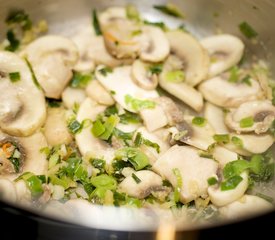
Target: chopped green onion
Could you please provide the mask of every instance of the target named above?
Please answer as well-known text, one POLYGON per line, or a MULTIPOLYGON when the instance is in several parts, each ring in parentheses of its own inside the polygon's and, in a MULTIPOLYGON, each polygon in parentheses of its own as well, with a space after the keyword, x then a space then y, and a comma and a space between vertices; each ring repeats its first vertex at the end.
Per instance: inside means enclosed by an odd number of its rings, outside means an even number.
POLYGON ((241 176, 237 175, 234 176, 221 183, 221 191, 226 191, 231 190, 236 188, 243 179, 241 176))
POLYGON ((139 21, 140 19, 139 13, 137 9, 134 5, 130 4, 127 4, 126 7, 126 15, 128 19, 132 20, 139 21))
POLYGON ((106 162, 104 160, 100 159, 93 159, 89 161, 91 162, 91 163, 93 167, 94 167, 100 170, 101 173, 104 172, 106 162))
POLYGON ((140 116, 138 114, 127 111, 124 112, 126 113, 119 115, 120 121, 120 123, 127 124, 131 123, 136 124, 141 122, 142 120, 140 116))
POLYGON ((134 143, 135 146, 138 147, 143 144, 147 146, 152 147, 159 153, 160 151, 160 146, 158 144, 151 141, 147 139, 143 138, 140 132, 138 132, 135 138, 134 143))
POLYGON ((170 71, 165 74, 165 80, 169 82, 178 83, 183 82, 185 79, 185 73, 181 70, 177 70, 173 71, 170 71))
POLYGON ((126 204, 130 206, 134 206, 140 208, 142 205, 142 201, 139 199, 131 197, 127 197, 126 200, 126 204))
POLYGON ((119 138, 125 141, 127 140, 131 140, 133 136, 133 132, 129 132, 128 134, 128 132, 124 132, 116 128, 115 128, 113 132, 114 135, 119 138))
POLYGON ((24 10, 18 10, 10 12, 8 16, 5 21, 8 25, 15 24, 19 24, 25 32, 26 29, 27 30, 31 29, 32 25, 32 23, 30 19, 29 18, 28 14, 25 13, 24 10))
POLYGON ((211 177, 207 179, 207 181, 210 186, 214 185, 218 183, 218 181, 216 177, 211 177))
POLYGON ((132 31, 131 36, 134 36, 132 37, 137 36, 142 34, 142 30, 139 29, 139 30, 132 31))
POLYGON ((230 70, 230 75, 228 81, 233 83, 237 83, 239 79, 239 68, 237 66, 233 66, 230 70))
POLYGON ((22 179, 24 180, 27 186, 31 192, 32 196, 34 197, 38 197, 42 194, 44 190, 43 191, 42 181, 39 177, 30 172, 25 172, 25 173, 18 177, 15 181, 22 179))
POLYGON ((62 102, 59 100, 54 99, 46 98, 47 103, 50 108, 57 108, 61 106, 62 102))
POLYGON ((104 115, 108 117, 115 114, 118 114, 118 110, 116 106, 117 105, 114 105, 107 107, 104 112, 104 115))
POLYGON ((143 138, 141 133, 139 131, 136 135, 134 142, 134 144, 137 148, 138 147, 143 143, 143 138))
POLYGON ((95 32, 97 36, 103 35, 102 34, 102 33, 98 19, 97 14, 97 12, 95 8, 92 12, 93 25, 94 29, 95 32))
POLYGON ((152 74, 160 74, 162 72, 163 64, 152 64, 154 65, 150 65, 149 68, 149 72, 152 74))
POLYGON ((254 121, 253 117, 247 117, 240 120, 240 126, 241 128, 245 128, 252 127, 254 125, 254 121))
POLYGON ((99 137, 104 140, 108 140, 112 134, 115 127, 119 122, 119 117, 115 115, 112 115, 105 121, 104 126, 105 130, 99 137))
POLYGON ((146 20, 145 19, 143 23, 146 25, 149 25, 158 27, 162 29, 164 31, 168 30, 167 29, 166 25, 162 22, 151 22, 146 20))
POLYGON ((274 199, 271 197, 261 193, 256 193, 256 197, 257 196, 271 203, 273 203, 274 199))
POLYGON ((83 74, 79 72, 74 71, 73 74, 72 80, 70 82, 70 86, 73 88, 85 88, 92 79, 93 75, 91 74, 83 74))
POLYGON ((252 172, 256 174, 260 174, 263 166, 264 160, 263 156, 258 154, 251 156, 250 164, 250 168, 252 172))
POLYGON ((234 176, 239 175, 246 170, 250 168, 250 164, 249 162, 245 160, 240 159, 238 160, 237 160, 230 162, 226 164, 223 170, 223 174, 225 178, 226 179, 230 178, 234 176))
POLYGON ((112 177, 106 174, 101 174, 101 175, 94 177, 90 178, 92 179, 90 180, 94 187, 95 186, 97 188, 102 188, 111 190, 115 190, 117 186, 117 184, 116 180, 112 177))
POLYGON ((164 13, 165 14, 175 17, 182 18, 184 18, 184 16, 182 12, 173 4, 167 4, 165 5, 154 5, 154 8, 164 13))
POLYGON ((41 90, 42 88, 39 83, 36 77, 33 69, 32 66, 27 58, 25 58, 26 64, 27 62, 28 68, 29 68, 31 73, 32 79, 37 88, 41 90))
POLYGON ((6 48, 5 46, 5 50, 13 52, 17 50, 19 48, 20 42, 16 37, 14 32, 12 31, 14 30, 8 30, 6 36, 9 43, 9 44, 6 48))
POLYGON ((250 75, 246 75, 241 81, 243 83, 247 84, 248 86, 252 86, 251 80, 251 76, 250 75))
POLYGON ((132 173, 132 177, 137 184, 138 184, 142 181, 135 175, 137 174, 132 173))
POLYGON ((173 168, 172 171, 176 178, 177 185, 176 186, 174 192, 174 200, 175 202, 179 202, 180 198, 180 194, 183 182, 182 184, 182 177, 179 169, 177 168, 173 168))
POLYGON ((81 123, 80 123, 75 119, 71 121, 70 121, 68 125, 68 128, 71 133, 74 134, 80 133, 82 129, 82 127, 81 123))
POLYGON ((129 95, 126 95, 125 98, 125 103, 134 110, 137 111, 144 109, 151 109, 155 108, 156 104, 155 102, 148 100, 141 100, 133 97, 129 95))
POLYGON ((192 120, 192 124, 200 127, 204 127, 206 125, 207 121, 205 118, 201 117, 194 117, 192 120))
POLYGON ((250 39, 254 38, 258 36, 258 33, 253 29, 251 25, 250 25, 246 22, 241 22, 243 23, 239 24, 239 29, 242 33, 243 35, 249 39, 250 39))
POLYGON ((214 140, 218 143, 226 144, 229 143, 230 139, 229 134, 215 134, 213 137, 214 140))
POLYGON ((101 124, 103 123, 99 120, 96 120, 93 124, 92 129, 91 127, 91 131, 95 137, 98 137, 105 132, 106 128, 105 130, 104 124, 101 124))
POLYGON ((59 162, 60 158, 59 154, 56 152, 55 152, 50 156, 49 161, 48 168, 51 169, 53 167, 59 162))
POLYGON ((21 77, 20 72, 11 72, 13 73, 9 73, 9 75, 11 82, 14 82, 12 83, 17 82, 21 80, 21 77))
POLYGON ((238 147, 243 148, 243 143, 242 139, 238 138, 240 137, 232 136, 231 141, 234 145, 238 147))
POLYGON ((102 75, 106 77, 108 74, 113 72, 113 69, 109 67, 105 67, 103 68, 102 68, 98 70, 102 75))

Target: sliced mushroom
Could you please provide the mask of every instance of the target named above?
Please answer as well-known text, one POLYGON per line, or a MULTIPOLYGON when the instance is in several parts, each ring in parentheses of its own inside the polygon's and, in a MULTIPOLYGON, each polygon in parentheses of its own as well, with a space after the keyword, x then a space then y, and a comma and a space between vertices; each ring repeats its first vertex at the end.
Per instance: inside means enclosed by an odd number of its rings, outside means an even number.
POLYGON ((264 213, 272 210, 273 206, 272 204, 262 198, 256 196, 250 195, 244 195, 244 196, 237 200, 223 207, 219 208, 219 211, 221 215, 227 219, 234 219, 242 217, 245 217, 261 213, 264 213))
POLYGON ((170 44, 171 49, 171 53, 176 55, 183 62, 185 75, 185 83, 191 86, 195 86, 203 80, 205 79, 208 73, 209 62, 209 58, 207 53, 197 40, 189 34, 179 30, 174 30, 173 31, 169 31, 166 35, 170 44))
POLYGON ((68 86, 68 87, 64 88, 66 89, 62 92, 62 101, 66 108, 71 109, 73 109, 74 108, 76 104, 79 105, 83 102, 86 98, 85 90, 77 88, 73 88, 68 86))
POLYGON ((207 150, 209 146, 215 142, 212 136, 216 133, 210 124, 207 121, 204 126, 198 126, 192 123, 192 120, 196 117, 192 116, 184 116, 184 122, 180 123, 176 125, 178 132, 171 137, 176 140, 187 144, 203 150, 207 150))
POLYGON ((97 80, 94 80, 90 82, 86 88, 86 92, 88 96, 89 97, 98 103, 103 105, 110 106, 114 104, 115 102, 111 95, 97 80))
POLYGON ((124 108, 132 112, 137 112, 137 110, 133 109, 130 105, 126 104, 125 99, 126 95, 142 100, 147 100, 153 98, 158 97, 158 93, 154 90, 145 90, 141 88, 134 83, 131 78, 131 67, 128 66, 118 67, 112 70, 112 72, 105 74, 105 75, 101 73, 103 66, 99 66, 96 71, 96 79, 108 90, 114 92, 113 98, 124 108))
MULTIPOLYGON (((90 157, 104 159, 108 164, 114 157, 114 149, 108 144, 102 140, 98 138, 94 137, 89 128, 83 128, 80 133, 76 134, 75 137, 77 145, 84 159, 89 159, 90 157)), ((102 113, 106 108, 106 106, 100 105, 95 102, 88 97, 81 105, 77 114, 77 120, 80 122, 87 119, 94 121, 96 120, 98 114, 102 113)))
POLYGON ((132 174, 128 176, 119 184, 118 188, 120 191, 125 193, 132 197, 136 197, 137 198, 142 199, 146 197, 152 193, 150 192, 159 191, 163 191, 166 189, 165 188, 162 184, 162 179, 160 176, 153 172, 148 170, 143 170, 133 173, 141 180, 138 184, 132 176, 132 174))
POLYGON ((99 19, 100 25, 104 27, 104 26, 110 22, 111 22, 116 19, 125 19, 127 18, 126 9, 123 7, 109 7, 101 13, 100 12, 99 19))
POLYGON ((144 61, 155 62, 159 62, 164 60, 169 54, 170 50, 170 46, 168 41, 167 38, 164 33, 160 28, 152 26, 143 26, 142 30, 142 34, 143 34, 148 38, 147 42, 148 42, 144 48, 145 49, 141 49, 140 58, 144 61))
POLYGON ((161 156, 153 166, 154 171, 170 181, 174 188, 178 188, 178 183, 177 178, 173 172, 173 169, 178 169, 180 173, 182 181, 182 186, 180 190, 180 199, 182 203, 187 203, 201 196, 203 198, 207 197, 207 187, 208 189, 207 179, 215 174, 219 165, 214 161, 215 160, 200 157, 198 151, 191 147, 176 145, 172 147, 161 156))
POLYGON ((151 73, 148 68, 149 68, 148 64, 145 63, 140 60, 135 60, 132 66, 132 76, 135 83, 146 90, 152 90, 156 88, 158 84, 158 78, 157 74, 151 73))
POLYGON ((243 55, 244 49, 244 43, 240 39, 235 36, 227 34, 220 34, 222 35, 211 36, 201 40, 200 42, 202 45, 208 52, 210 56, 211 62, 209 69, 209 77, 215 76, 223 72, 233 66, 237 64, 241 59, 243 55))
POLYGON ((244 132, 254 132, 258 134, 267 132, 270 126, 275 118, 275 108, 269 100, 264 100, 260 101, 251 101, 243 103, 236 109, 234 109, 227 114, 225 120, 226 125, 233 130, 239 133, 244 132), (247 118, 251 118, 253 120, 249 126, 242 126, 241 122, 247 118))
POLYGON ((52 98, 59 99, 62 92, 71 78, 72 76, 72 68, 76 63, 78 59, 78 51, 76 45, 70 40, 64 37, 52 35, 48 35, 37 39, 27 46, 23 53, 23 56, 26 57, 31 64, 33 68, 34 73, 38 81, 44 90, 47 97, 52 98))
POLYGON ((237 145, 231 142, 227 144, 224 145, 224 147, 228 148, 228 149, 237 153, 241 155, 248 156, 252 155, 253 154, 260 154, 268 150, 268 149, 274 142, 274 140, 272 136, 268 134, 255 135, 251 134, 230 134, 230 138, 232 139, 232 137, 236 137, 240 139, 242 143, 242 146, 237 145))
POLYGON ((44 128, 44 133, 47 140, 48 144, 52 146, 64 144, 69 144, 73 140, 72 136, 68 130, 67 126, 66 117, 66 112, 64 108, 60 107, 58 108, 49 108, 47 112, 47 117, 46 122, 44 128))
POLYGON ((15 203, 17 201, 17 197, 16 190, 15 186, 13 182, 9 180, 4 178, 0 178, 0 199, 3 201, 10 203, 15 203))
POLYGON ((234 152, 229 150, 224 147, 217 145, 213 150, 213 158, 218 161, 222 169, 223 169, 226 164, 232 161, 234 161, 238 159, 238 154, 234 152))
POLYGON ((254 79, 250 79, 251 87, 245 83, 234 83, 230 82, 222 76, 218 76, 201 83, 198 89, 202 93, 204 98, 210 102, 218 106, 223 107, 229 108, 238 107, 242 103, 248 101, 255 100, 261 98, 262 94, 259 84, 254 79))
POLYGON ((241 182, 235 188, 231 190, 222 191, 219 186, 214 185, 209 187, 208 189, 208 193, 210 197, 212 203, 217 206, 220 207, 224 206, 233 202, 242 197, 246 191, 248 187, 248 173, 246 172, 244 172, 239 175, 243 178, 242 179, 241 182))
POLYGON ((34 85, 30 71, 25 61, 13 53, 9 52, 0 52, 0 70, 1 74, 0 79, 0 88, 2 90, 0 97, 0 128, 8 134, 16 136, 27 136, 32 134, 44 123, 46 116, 46 107, 43 93, 34 85), (20 78, 17 82, 11 82, 9 74, 11 73, 18 73, 20 78))
POLYGON ((226 134, 229 132, 224 122, 225 114, 223 110, 219 107, 212 104, 208 102, 205 103, 204 112, 204 116, 208 121, 214 129, 216 134, 226 134))
POLYGON ((48 162, 45 154, 40 151, 43 148, 47 147, 47 143, 44 136, 40 131, 28 137, 22 137, 18 138, 12 137, 3 133, 0 133, 0 138, 1 154, 0 161, 2 166, 0 170, 0 174, 12 180, 16 178, 20 174, 24 172, 31 172, 37 175, 45 175, 48 168, 48 162), (16 158, 17 161, 13 163, 10 159, 16 158))
POLYGON ((15 185, 16 192, 17 196, 17 203, 21 205, 28 206, 30 206, 32 202, 32 199, 31 192, 27 186, 24 180, 20 180, 14 183, 15 185))

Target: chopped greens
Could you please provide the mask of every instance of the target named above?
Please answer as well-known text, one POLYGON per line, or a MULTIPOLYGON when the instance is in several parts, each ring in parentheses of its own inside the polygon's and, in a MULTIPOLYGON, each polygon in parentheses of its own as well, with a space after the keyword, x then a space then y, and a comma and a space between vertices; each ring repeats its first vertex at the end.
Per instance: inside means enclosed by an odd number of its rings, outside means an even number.
POLYGON ((115 190, 117 185, 117 184, 116 180, 112 177, 106 174, 104 174, 91 178, 90 182, 93 183, 91 184, 97 188, 102 188, 111 190, 115 190))
POLYGON ((21 79, 21 77, 20 72, 13 72, 9 73, 9 75, 11 82, 15 83, 16 82, 20 81, 21 79))
POLYGON ((160 28, 164 31, 168 30, 167 29, 166 25, 162 22, 151 22, 146 20, 145 19, 143 23, 146 25, 150 25, 155 26, 160 28))
POLYGON ((19 24, 22 28, 23 30, 27 30, 31 29, 32 25, 32 22, 29 17, 28 14, 25 13, 24 10, 17 10, 15 11, 11 11, 7 17, 5 21, 8 25, 15 24, 19 24))
POLYGON ((243 148, 243 142, 239 137, 233 136, 232 135, 231 141, 234 145, 238 147, 243 148))
POLYGON ((143 100, 135 98, 134 98, 130 95, 126 95, 125 98, 125 103, 131 108, 136 111, 138 111, 144 109, 151 109, 155 108, 156 104, 155 102, 148 100, 143 100))
POLYGON ((91 159, 90 161, 93 167, 97 168, 102 174, 105 170, 104 171, 106 163, 104 160, 100 159, 91 159))
POLYGON ((230 142, 230 139, 229 134, 215 134, 213 137, 214 140, 218 143, 226 144, 230 142))
POLYGON ((46 98, 47 103, 50 108, 57 108, 61 106, 62 102, 59 100, 48 98, 46 98))
POLYGON ((102 75, 106 77, 108 74, 113 72, 112 68, 108 67, 103 67, 105 68, 102 68, 98 70, 102 75))
POLYGON ((91 80, 92 80, 93 76, 92 74, 83 74, 79 72, 74 71, 73 74, 72 80, 70 82, 70 86, 73 88, 85 88, 91 80))
POLYGON ((124 114, 119 115, 120 121, 120 123, 127 124, 131 123, 136 124, 141 123, 141 118, 138 114, 130 112, 126 110, 124 114))
POLYGON ((234 176, 221 183, 221 189, 222 191, 226 191, 231 190, 236 188, 243 179, 241 176, 237 175, 235 176, 234 176))
POLYGON ((41 177, 37 176, 32 173, 28 172, 25 172, 25 173, 18 177, 17 180, 23 179, 25 182, 30 191, 31 191, 32 197, 36 198, 40 196, 43 192, 43 185, 42 187, 43 181, 42 182, 41 177))
POLYGON ((234 66, 230 69, 230 75, 228 81, 234 83, 238 82, 239 78, 239 69, 236 65, 234 66))
POLYGON ((254 121, 253 117, 247 117, 240 120, 240 127, 243 128, 248 128, 253 126, 254 125, 254 121))
POLYGON ((214 185, 218 183, 218 181, 216 177, 211 177, 207 179, 207 181, 210 186, 214 185))
POLYGON ((5 47, 5 50, 13 52, 17 50, 19 48, 20 42, 16 37, 13 30, 9 29, 6 35, 6 36, 9 43, 9 45, 5 47))
POLYGON ((173 170, 172 168, 173 173, 176 178, 176 182, 177 184, 174 191, 174 200, 175 202, 179 202, 180 200, 180 194, 183 182, 182 184, 182 178, 180 170, 178 168, 174 168, 173 170))
POLYGON ((27 60, 29 59, 25 58, 26 64, 27 62, 28 68, 29 68, 31 73, 32 79, 36 87, 41 90, 42 88, 38 81, 36 77, 33 69, 31 63, 27 60))
POLYGON ((246 22, 245 21, 239 24, 239 29, 244 36, 249 39, 250 39, 254 38, 258 36, 258 34, 251 25, 250 25, 246 22))
POLYGON ((181 70, 173 70, 175 71, 170 71, 165 74, 165 80, 169 82, 178 83, 183 82, 185 79, 185 73, 181 70))
POLYGON ((138 184, 142 181, 135 175, 137 174, 132 173, 132 177, 137 184, 138 184))
POLYGON ((103 35, 102 34, 101 28, 99 23, 96 9, 95 8, 92 12, 92 17, 94 30, 97 36, 103 35))
POLYGON ((142 134, 139 131, 136 135, 134 142, 134 144, 137 148, 138 147, 143 144, 150 147, 154 148, 159 154, 160 151, 160 146, 158 144, 151 141, 147 139, 143 138, 142 134))
POLYGON ((160 74, 161 73, 163 68, 163 64, 152 64, 154 65, 150 65, 149 68, 149 72, 152 74, 160 74))
POLYGON ((198 126, 199 127, 203 127, 207 124, 207 120, 205 118, 201 117, 194 117, 192 120, 192 124, 198 126))
POLYGON ((183 14, 175 5, 171 4, 167 4, 165 5, 154 5, 154 8, 166 14, 171 16, 180 18, 184 18, 184 15, 183 14))

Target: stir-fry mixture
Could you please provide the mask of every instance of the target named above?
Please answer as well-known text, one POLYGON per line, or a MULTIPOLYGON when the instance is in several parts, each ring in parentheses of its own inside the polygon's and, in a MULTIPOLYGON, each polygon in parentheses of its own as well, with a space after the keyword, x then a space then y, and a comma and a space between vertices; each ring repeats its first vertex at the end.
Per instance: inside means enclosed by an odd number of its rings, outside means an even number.
MULTIPOLYGON (((272 198, 266 190, 271 187, 274 171, 274 162, 271 149, 274 142, 275 126, 274 85, 265 62, 244 57, 245 44, 239 37, 228 34, 213 35, 198 40, 182 26, 177 29, 171 29, 162 22, 151 22, 143 19, 135 7, 130 5, 124 7, 112 7, 100 12, 92 10, 91 25, 84 26, 72 38, 47 34, 47 25, 45 21, 34 24, 24 11, 13 12, 5 19, 8 27, 7 37, 1 45, 0 60, 0 197, 7 201, 28 206, 34 205, 41 208, 54 201, 64 204, 71 202, 86 201, 92 204, 122 206, 153 209, 182 210, 197 219, 231 218, 272 208, 272 198)), ((159 11, 180 18, 185 17, 174 5, 154 6, 159 11)), ((239 26, 244 38, 256 39, 258 33, 245 21, 239 26)))

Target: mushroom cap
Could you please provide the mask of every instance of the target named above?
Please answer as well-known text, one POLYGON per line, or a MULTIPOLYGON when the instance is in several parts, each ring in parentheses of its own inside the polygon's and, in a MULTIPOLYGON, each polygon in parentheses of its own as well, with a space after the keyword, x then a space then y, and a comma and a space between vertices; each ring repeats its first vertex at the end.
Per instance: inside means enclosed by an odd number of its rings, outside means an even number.
POLYGON ((203 82, 199 85, 198 89, 206 100, 218 106, 223 107, 229 108, 238 107, 242 103, 247 101, 259 99, 262 95, 262 93, 258 82, 254 79, 250 79, 251 87, 244 83, 235 83, 229 82, 226 78, 225 80, 222 76, 218 76, 203 82))
POLYGON ((210 64, 208 76, 213 77, 221 73, 235 65, 240 61, 243 55, 244 49, 244 43, 240 39, 235 36, 227 34, 222 34, 220 35, 212 36, 205 38, 200 41, 201 45, 207 50, 209 55, 214 59, 210 64))
POLYGON ((66 108, 71 109, 76 105, 74 104, 78 104, 80 105, 86 98, 86 94, 84 89, 77 88, 73 88, 69 86, 67 87, 66 87, 62 93, 62 101, 66 108))
POLYGON ((78 59, 78 50, 75 44, 69 39, 64 37, 52 35, 46 35, 48 36, 41 37, 37 39, 28 45, 25 49, 22 54, 26 57, 31 64, 36 77, 45 92, 46 97, 55 98, 59 99, 62 92, 72 76, 72 68, 76 63, 78 59))
POLYGON ((179 30, 174 30, 166 33, 166 35, 170 44, 171 52, 177 56, 182 60, 185 67, 184 71, 186 76, 185 83, 191 86, 195 86, 196 85, 206 78, 207 74, 208 74, 209 60, 208 54, 198 41, 193 37, 189 34, 179 30))
POLYGON ((0 87, 1 89, 5 89, 0 96, 0 128, 8 134, 16 136, 28 136, 34 133, 44 123, 46 116, 46 107, 43 92, 36 87, 33 81, 31 73, 25 61, 13 53, 2 51, 0 54, 0 71, 7 75, 3 79, 1 76, 0 87), (12 83, 8 77, 9 73, 13 73, 17 71, 20 75, 20 80, 16 82, 12 83))

